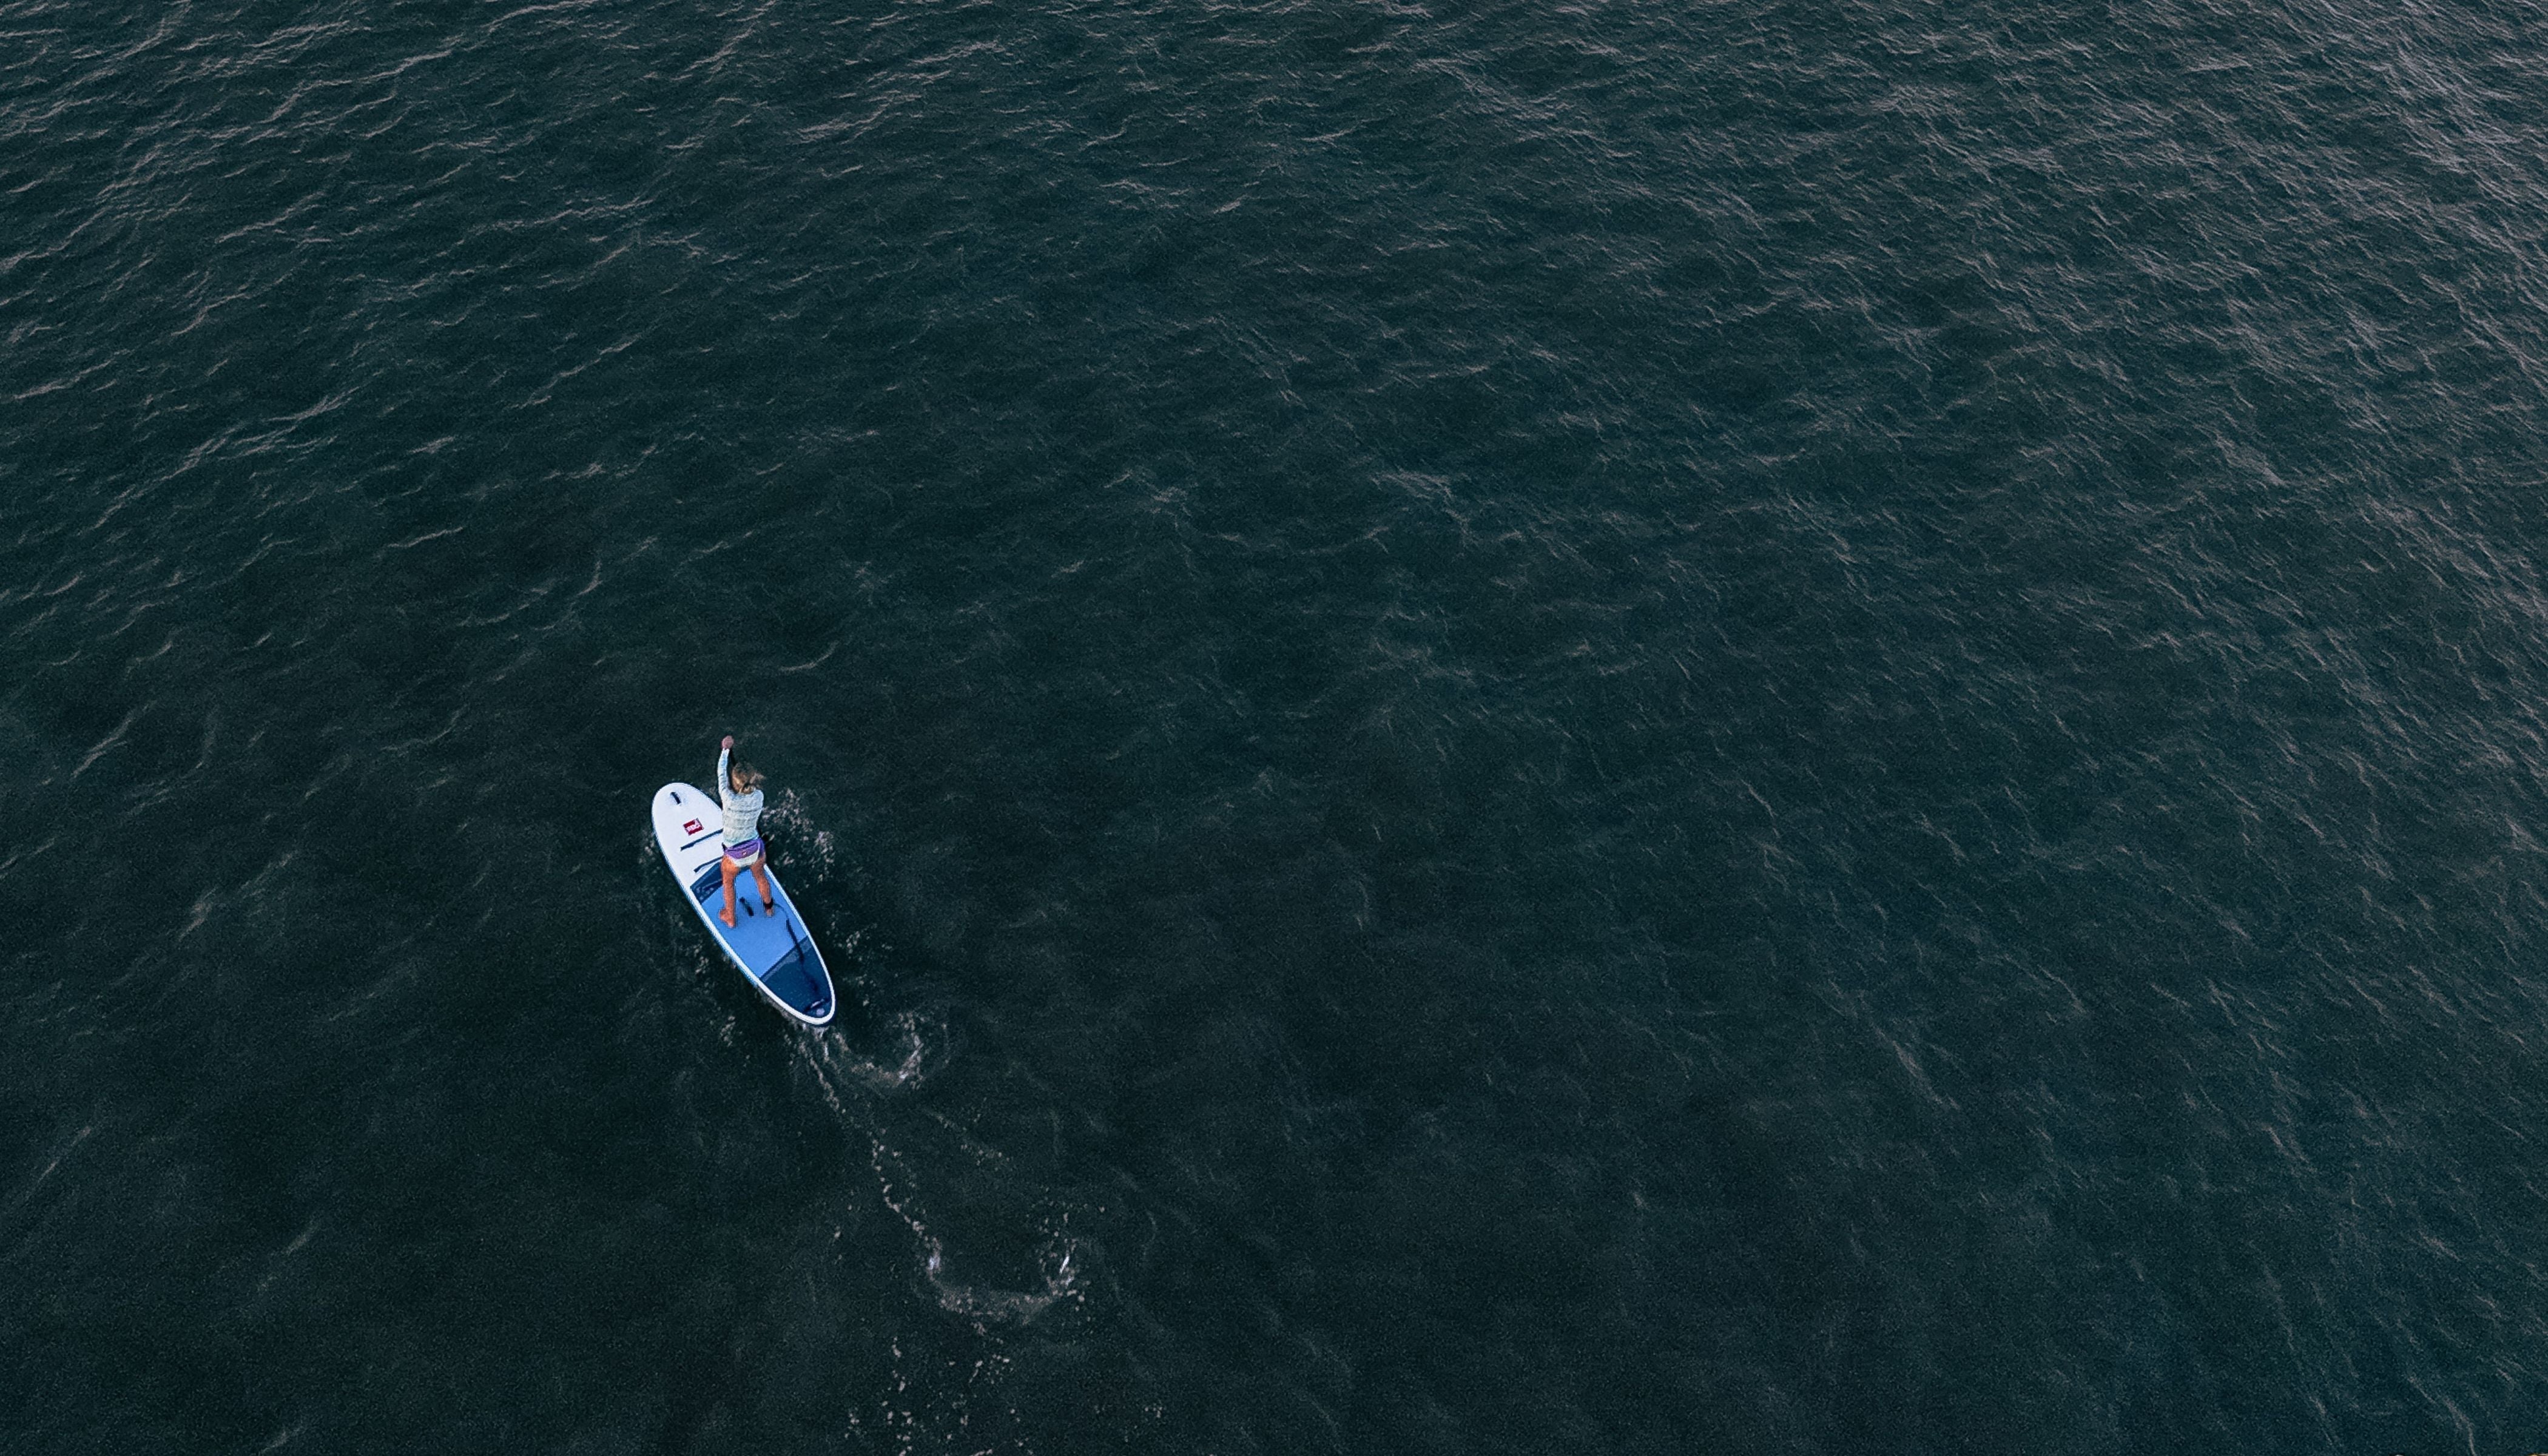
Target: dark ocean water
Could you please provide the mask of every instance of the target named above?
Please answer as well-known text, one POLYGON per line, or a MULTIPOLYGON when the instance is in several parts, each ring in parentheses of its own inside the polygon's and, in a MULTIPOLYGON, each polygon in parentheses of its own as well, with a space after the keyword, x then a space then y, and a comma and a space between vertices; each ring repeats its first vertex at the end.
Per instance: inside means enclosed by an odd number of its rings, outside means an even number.
POLYGON ((0 1448, 13 1452, 2520 1453, 2548 1446, 2548 26, 2536 6, 2332 0, 1764 4, 253 3, 0 2, 0 1448), (773 777, 773 851, 844 983, 837 1027, 793 1034, 712 956, 647 833, 654 787, 706 776, 725 731, 773 777))

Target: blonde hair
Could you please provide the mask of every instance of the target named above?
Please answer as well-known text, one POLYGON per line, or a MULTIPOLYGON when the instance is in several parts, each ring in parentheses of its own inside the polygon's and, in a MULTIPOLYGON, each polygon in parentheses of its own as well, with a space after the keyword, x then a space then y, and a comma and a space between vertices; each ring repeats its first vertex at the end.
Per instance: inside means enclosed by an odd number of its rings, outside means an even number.
POLYGON ((762 781, 762 774, 748 765, 738 762, 731 766, 730 776, 733 781, 741 785, 743 791, 748 792, 759 787, 762 781))

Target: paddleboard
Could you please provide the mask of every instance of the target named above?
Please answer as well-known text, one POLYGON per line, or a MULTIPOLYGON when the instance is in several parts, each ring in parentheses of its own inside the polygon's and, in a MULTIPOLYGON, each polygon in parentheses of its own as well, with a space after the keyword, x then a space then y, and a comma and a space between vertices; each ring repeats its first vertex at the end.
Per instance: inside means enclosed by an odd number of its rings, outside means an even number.
POLYGON ((827 1027, 835 1013, 834 987, 824 963, 777 875, 765 862, 775 903, 772 911, 762 909, 758 884, 748 868, 736 877, 736 925, 730 929, 717 918, 723 907, 722 847, 722 806, 715 796, 686 783, 673 782, 656 791, 652 811, 655 836, 674 878, 727 958, 780 1011, 807 1027, 827 1027))

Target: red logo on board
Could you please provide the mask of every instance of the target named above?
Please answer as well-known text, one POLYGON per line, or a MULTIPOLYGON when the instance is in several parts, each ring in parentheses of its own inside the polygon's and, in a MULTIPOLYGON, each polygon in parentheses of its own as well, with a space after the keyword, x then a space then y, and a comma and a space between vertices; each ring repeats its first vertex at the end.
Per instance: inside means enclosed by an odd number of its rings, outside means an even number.
POLYGON ((702 832, 702 823, 696 819, 692 819, 685 822, 684 827, 684 832, 694 834, 702 832))

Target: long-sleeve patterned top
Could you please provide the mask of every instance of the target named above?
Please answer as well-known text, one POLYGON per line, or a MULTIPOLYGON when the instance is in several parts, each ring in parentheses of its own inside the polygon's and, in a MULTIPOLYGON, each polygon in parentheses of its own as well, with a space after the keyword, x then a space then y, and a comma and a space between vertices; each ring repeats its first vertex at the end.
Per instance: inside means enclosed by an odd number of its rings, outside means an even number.
POLYGON ((758 787, 740 795, 733 791, 730 774, 731 749, 721 749, 715 780, 723 807, 723 829, 722 844, 729 847, 745 844, 757 838, 757 825, 764 808, 765 796, 758 787))

